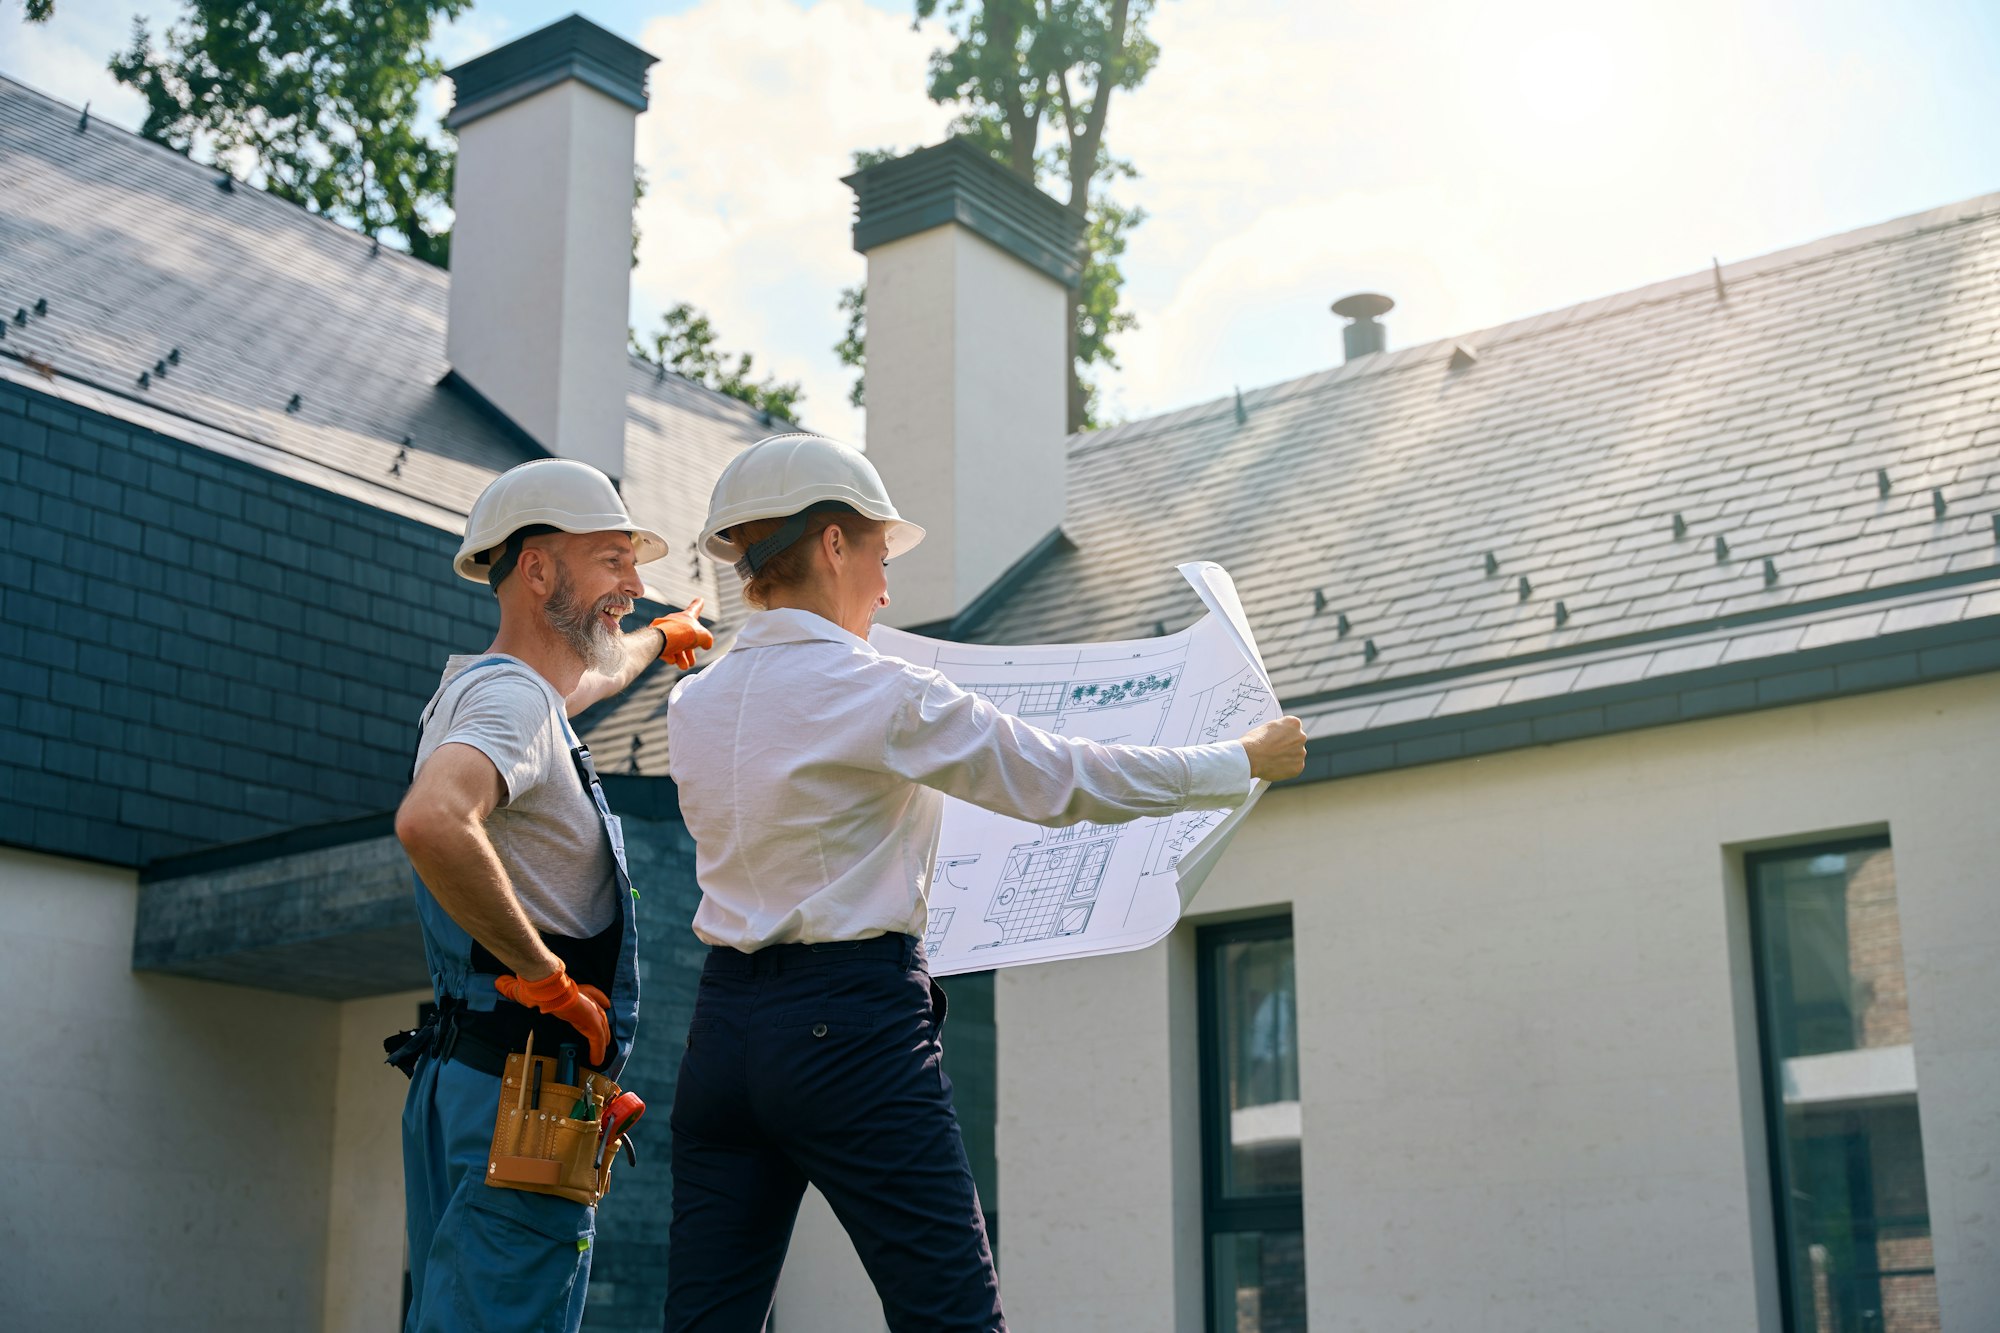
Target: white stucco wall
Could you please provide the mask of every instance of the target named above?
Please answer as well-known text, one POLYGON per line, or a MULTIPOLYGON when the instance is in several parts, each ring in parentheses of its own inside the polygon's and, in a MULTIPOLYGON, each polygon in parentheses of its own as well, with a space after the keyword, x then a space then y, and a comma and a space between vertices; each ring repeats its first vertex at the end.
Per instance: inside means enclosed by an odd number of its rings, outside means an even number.
POLYGON ((624 456, 635 110, 603 93, 570 79, 462 125, 458 132, 447 339, 448 361, 484 396, 553 453, 586 461, 617 478, 625 473, 624 456))
POLYGON ((432 997, 429 989, 347 1002, 338 1006, 339 1044, 328 1199, 324 1333, 379 1333, 399 1327, 405 1258, 401 1115, 408 1079, 384 1061, 383 1039, 388 1033, 415 1025, 418 1005, 432 997))
POLYGON ((960 610, 1059 525, 1066 510, 1067 292, 1059 283, 962 226, 948 224, 876 247, 868 253, 867 448, 902 513, 929 529, 924 545, 896 562, 887 624, 910 625, 944 619, 960 610))
MULTIPOLYGON (((1262 805, 1195 905, 1206 918, 1292 907, 1298 962, 1309 1316, 1314 1330, 1767 1330, 1778 1329, 1740 866, 1746 848, 1886 828, 1893 838, 1941 1303, 1952 1333, 2000 1328, 2000 821, 2000 678, 1987 677, 1279 791, 1262 805)), ((1198 1110, 1193 1099, 1191 921, 1167 944, 1135 956, 1002 972, 997 990, 1003 1295, 1021 1328, 1200 1330, 1198 1110)))
POLYGON ((0 848, 0 970, 9 1004, 0 1025, 0 1116, 9 1129, 0 1139, 0 1324, 13 1329, 294 1330, 316 1328, 321 1317, 338 1032, 334 1004, 205 982, 134 974, 130 967, 137 888, 130 871, 0 848))
POLYGON ((768 1333, 884 1333, 887 1326, 879 1302, 850 1240, 823 1196, 810 1186, 806 1191, 776 1295, 768 1333))

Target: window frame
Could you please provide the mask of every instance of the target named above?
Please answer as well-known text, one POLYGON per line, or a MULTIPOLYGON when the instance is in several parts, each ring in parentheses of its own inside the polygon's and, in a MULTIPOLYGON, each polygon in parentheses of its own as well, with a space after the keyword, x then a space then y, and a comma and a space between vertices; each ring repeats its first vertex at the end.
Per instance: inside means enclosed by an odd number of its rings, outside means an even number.
POLYGON ((1291 912, 1201 926, 1196 931, 1202 1167, 1202 1226, 1205 1328, 1211 1333, 1234 1333, 1217 1327, 1216 1252, 1219 1237, 1249 1232, 1303 1231, 1303 1188, 1296 1194, 1230 1198, 1224 1191, 1228 1085, 1222 1074, 1223 1041, 1220 978, 1222 953, 1229 945, 1282 939, 1293 943, 1296 976, 1296 938, 1291 912))
MULTIPOLYGON (((1889 832, 1793 843, 1743 853, 1742 867, 1749 929, 1750 961, 1754 992, 1758 1068, 1764 1104, 1763 1118, 1782 1333, 1810 1333, 1810 1326, 1804 1324, 1793 1272, 1793 1218, 1789 1204, 1792 1186, 1780 1058, 1775 1055, 1777 1014, 1771 990, 1774 981, 1765 965, 1770 939, 1760 878, 1761 867, 1771 863, 1872 850, 1895 850, 1889 832)), ((1902 914, 1898 893, 1898 918, 1902 914)))

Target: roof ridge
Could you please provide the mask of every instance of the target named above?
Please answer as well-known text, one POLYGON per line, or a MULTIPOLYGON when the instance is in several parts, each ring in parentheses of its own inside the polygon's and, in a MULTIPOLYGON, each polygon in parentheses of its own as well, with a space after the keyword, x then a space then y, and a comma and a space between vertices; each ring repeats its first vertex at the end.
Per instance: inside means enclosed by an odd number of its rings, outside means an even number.
MULTIPOLYGON (((1450 334, 1245 390, 1241 390, 1094 431, 1076 432, 1066 441, 1070 454, 1117 443, 1125 436, 1181 418, 1175 426, 1198 425, 1233 410, 1239 394, 1246 408, 1288 395, 1315 379, 1343 382, 1406 370, 1427 362, 1440 350, 1466 343, 1480 351, 1560 329, 1709 291, 1715 280, 1715 269, 1687 273, 1471 330, 1450 334)), ((2000 214, 2000 192, 1990 192, 1721 265, 1717 262, 1724 284, 1800 268, 1864 249, 2000 214)))
MULTIPOLYGON (((1712 289, 1716 269, 1720 269, 1726 287, 1729 281, 1760 277, 1825 261, 1856 251, 1916 236, 1948 226, 1972 223, 2000 213, 2000 192, 1991 192, 1785 247, 1721 265, 1718 259, 1710 270, 1698 270, 1518 318, 1482 329, 1441 338, 1403 350, 1413 351, 1455 342, 1472 341, 1476 345, 1492 346, 1506 340, 1502 335, 1518 326, 1548 322, 1549 327, 1591 319, 1712 289), (1579 313, 1599 304, 1608 307, 1601 312, 1579 313)), ((1517 337, 1543 331, 1523 329, 1517 337)))
MULTIPOLYGON (((759 418, 762 411, 743 400, 671 369, 666 369, 665 374, 697 390, 732 404, 748 417, 759 418)), ((627 346, 629 369, 645 369, 648 379, 658 382, 662 365, 627 346)), ((809 430, 805 423, 773 413, 773 423, 782 422, 800 430, 809 430)))

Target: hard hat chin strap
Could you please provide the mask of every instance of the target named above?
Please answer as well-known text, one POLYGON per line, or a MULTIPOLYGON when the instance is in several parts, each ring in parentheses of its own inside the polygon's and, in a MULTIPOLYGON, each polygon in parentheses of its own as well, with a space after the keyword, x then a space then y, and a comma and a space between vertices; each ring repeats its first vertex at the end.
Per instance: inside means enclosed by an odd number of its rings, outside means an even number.
POLYGON ((768 537, 750 546, 735 566, 739 574, 746 580, 761 573, 770 560, 799 541, 804 536, 812 515, 820 512, 839 511, 854 514, 858 512, 845 502, 828 500, 815 503, 789 517, 779 529, 768 537))

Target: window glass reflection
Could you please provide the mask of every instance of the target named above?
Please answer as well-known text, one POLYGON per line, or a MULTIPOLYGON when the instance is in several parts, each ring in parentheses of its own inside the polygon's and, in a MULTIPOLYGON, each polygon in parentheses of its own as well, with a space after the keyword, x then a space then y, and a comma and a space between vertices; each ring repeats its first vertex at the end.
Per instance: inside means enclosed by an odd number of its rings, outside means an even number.
POLYGON ((1937 1333, 1939 1323, 1893 856, 1886 843, 1835 850, 1822 849, 1753 858, 1751 871, 1764 1051, 1773 1110, 1772 1144, 1791 1327, 1804 1333, 1937 1333))
POLYGON ((1230 1196, 1298 1192, 1301 1188, 1296 996, 1292 941, 1287 938, 1244 941, 1224 946, 1219 957, 1222 1037, 1227 1078, 1228 1143, 1223 1188, 1230 1196))

